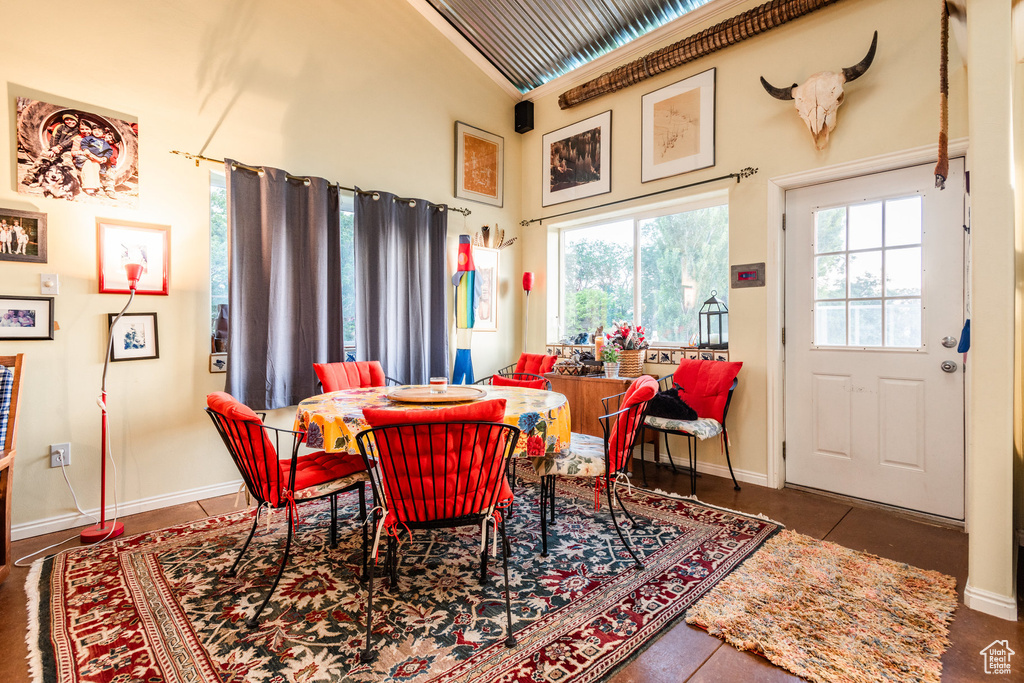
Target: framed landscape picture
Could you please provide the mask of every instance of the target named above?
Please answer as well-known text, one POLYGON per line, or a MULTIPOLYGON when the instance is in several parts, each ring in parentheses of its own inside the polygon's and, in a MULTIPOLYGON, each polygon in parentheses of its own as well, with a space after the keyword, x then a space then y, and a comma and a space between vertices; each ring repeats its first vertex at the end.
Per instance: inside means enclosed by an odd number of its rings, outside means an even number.
POLYGON ((22 211, 0 207, 0 261, 28 262, 47 263, 47 221, 45 213, 22 211))
POLYGON ((716 70, 714 68, 642 96, 642 142, 641 181, 645 182, 713 166, 715 162, 715 86, 716 70))
POLYGON ((157 329, 157 313, 153 313, 126 313, 114 324, 117 314, 113 313, 108 314, 108 326, 115 325, 111 331, 111 361, 124 361, 150 359, 159 358, 159 353, 157 329))
POLYGON ((473 250, 473 258, 476 269, 476 281, 479 286, 479 290, 476 301, 476 310, 474 331, 497 331, 498 275, 499 250, 495 249, 475 246, 473 250))
POLYGON ((542 139, 542 205, 546 206, 611 192, 611 110, 544 135, 542 139))
POLYGON ((0 340, 52 340, 54 336, 54 297, 28 297, 0 296, 0 340))
POLYGON ((167 295, 169 274, 169 226, 154 225, 109 219, 97 218, 99 293, 129 293, 129 285, 125 269, 126 263, 142 263, 143 273, 136 290, 136 294, 167 295))
POLYGON ((475 201, 500 207, 503 207, 503 165, 504 141, 502 137, 482 130, 461 122, 456 122, 456 161, 455 168, 456 182, 455 197, 475 201))

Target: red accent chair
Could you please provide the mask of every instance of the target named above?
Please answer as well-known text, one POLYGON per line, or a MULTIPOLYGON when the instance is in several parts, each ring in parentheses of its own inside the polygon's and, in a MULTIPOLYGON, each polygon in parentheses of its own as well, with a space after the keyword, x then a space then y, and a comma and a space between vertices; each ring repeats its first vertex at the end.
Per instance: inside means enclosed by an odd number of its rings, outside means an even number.
POLYGON ((379 361, 358 361, 354 362, 342 362, 318 364, 314 364, 314 368, 324 393, 348 389, 372 387, 380 387, 388 385, 401 385, 399 381, 386 376, 379 361))
MULTIPOLYGON (((388 561, 392 590, 397 586, 397 555, 395 539, 404 528, 411 535, 413 530, 465 526, 484 527, 480 560, 480 583, 487 583, 488 524, 494 522, 502 541, 507 627, 505 645, 512 648, 516 643, 512 626, 508 577, 508 557, 511 551, 507 540, 505 518, 500 510, 511 503, 512 493, 506 474, 508 461, 521 432, 517 427, 502 423, 506 403, 504 398, 430 411, 416 410, 364 409, 364 418, 371 427, 357 435, 357 445, 366 463, 377 463, 369 472, 376 506, 371 513, 375 534, 372 554, 376 553, 382 531, 388 530, 388 561)), ((374 661, 376 653, 371 651, 371 639, 375 569, 370 562, 365 649, 359 658, 364 662, 374 661)))
MULTIPOLYGON (((677 420, 646 415, 644 422, 644 429, 666 434, 665 443, 670 465, 676 469, 670 450, 668 435, 684 436, 687 441, 691 494, 695 494, 697 473, 696 469, 697 441, 720 436, 723 442, 728 466, 735 490, 741 489, 734 475, 729 450, 729 444, 725 421, 735 388, 738 384, 738 374, 742 366, 742 362, 689 359, 682 359, 674 373, 663 377, 658 381, 662 391, 674 386, 679 389, 678 396, 698 414, 698 420, 677 420)), ((642 458, 641 467, 645 466, 642 458)))
POLYGON ((557 356, 551 355, 522 353, 516 364, 511 364, 500 369, 493 375, 479 380, 475 384, 490 384, 496 386, 518 386, 528 388, 537 388, 551 391, 551 383, 543 377, 544 374, 552 371, 557 360, 557 356))
POLYGON ((516 387, 538 389, 550 391, 551 387, 550 381, 544 377, 530 373, 512 373, 508 376, 503 376, 499 374, 495 374, 474 382, 478 384, 497 386, 516 387))
MULTIPOLYGON (((228 574, 234 576, 238 566, 254 535, 263 506, 273 509, 287 508, 287 542, 277 575, 266 598, 246 624, 255 629, 260 615, 269 602, 280 580, 289 557, 293 530, 293 514, 297 514, 296 504, 330 496, 331 517, 330 548, 337 548, 337 494, 356 490, 359 496, 361 519, 365 520, 366 514, 364 482, 369 478, 364 460, 357 454, 336 454, 320 451, 299 455, 298 450, 305 433, 265 426, 257 414, 225 392, 214 392, 207 396, 207 411, 216 426, 250 493, 258 501, 252 528, 228 574), (292 451, 290 459, 279 460, 279 443, 282 434, 292 435, 292 451)), ((367 528, 363 525, 363 572, 365 576, 367 559, 367 528)))
POLYGON ((604 438, 571 432, 569 451, 532 458, 533 467, 541 479, 541 506, 542 556, 547 556, 548 517, 554 522, 556 486, 555 476, 594 477, 596 490, 604 485, 613 524, 620 539, 639 569, 644 565, 621 532, 611 499, 613 494, 621 509, 636 527, 636 522, 623 505, 615 486, 618 477, 626 471, 638 434, 643 427, 643 417, 648 403, 657 392, 658 384, 652 377, 644 375, 632 382, 626 392, 601 399, 606 414, 599 418, 604 438))

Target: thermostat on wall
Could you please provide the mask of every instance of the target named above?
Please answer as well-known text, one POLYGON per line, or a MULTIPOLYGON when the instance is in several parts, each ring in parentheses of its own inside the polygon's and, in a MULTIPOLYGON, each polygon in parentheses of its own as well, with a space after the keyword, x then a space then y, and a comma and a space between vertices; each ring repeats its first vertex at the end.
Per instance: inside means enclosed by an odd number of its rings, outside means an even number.
POLYGON ((758 287, 765 286, 765 262, 751 264, 735 265, 731 266, 731 288, 758 287))

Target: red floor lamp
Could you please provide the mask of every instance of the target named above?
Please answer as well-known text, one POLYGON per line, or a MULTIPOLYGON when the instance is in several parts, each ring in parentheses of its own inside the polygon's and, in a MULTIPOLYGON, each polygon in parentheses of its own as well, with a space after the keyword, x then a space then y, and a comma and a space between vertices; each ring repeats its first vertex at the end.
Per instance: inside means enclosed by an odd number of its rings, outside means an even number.
POLYGON ((523 353, 527 351, 528 331, 528 326, 529 322, 528 313, 528 309, 529 295, 533 288, 534 284, 534 273, 526 270, 523 274, 522 284, 525 293, 524 314, 523 342, 522 349, 523 353))
POLYGON ((108 330, 108 340, 102 377, 101 394, 97 402, 102 411, 101 434, 101 480, 100 519, 99 523, 86 528, 80 533, 82 543, 95 543, 120 536, 124 531, 124 524, 116 519, 108 523, 105 516, 106 470, 108 443, 108 425, 106 379, 114 342, 113 329, 131 304, 143 272, 143 265, 139 263, 127 263, 125 267, 130 293, 128 302, 112 322, 108 330))

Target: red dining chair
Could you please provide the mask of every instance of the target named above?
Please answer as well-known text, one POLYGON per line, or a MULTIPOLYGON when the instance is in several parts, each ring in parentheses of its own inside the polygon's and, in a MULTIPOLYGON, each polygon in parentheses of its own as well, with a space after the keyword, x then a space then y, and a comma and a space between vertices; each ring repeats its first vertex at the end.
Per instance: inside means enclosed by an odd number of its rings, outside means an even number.
MULTIPOLYGON (((376 507, 371 512, 375 533, 372 554, 375 558, 382 531, 388 531, 388 563, 392 588, 396 587, 398 561, 395 539, 404 528, 411 536, 414 530, 468 526, 483 527, 480 583, 487 583, 488 529, 492 522, 495 526, 495 542, 500 529, 504 577, 507 627, 505 646, 514 647, 516 643, 512 625, 508 576, 508 557, 511 551, 507 538, 505 517, 500 511, 511 502, 512 494, 506 474, 507 463, 521 432, 517 427, 502 423, 505 411, 505 399, 498 399, 430 411, 365 408, 364 417, 371 427, 357 435, 357 445, 366 463, 377 463, 369 472, 376 507)), ((365 648, 359 659, 364 662, 373 661, 377 655, 371 649, 375 567, 370 562, 365 648)))
POLYGON ((386 376, 379 361, 356 361, 354 362, 342 362, 314 364, 314 369, 318 378, 323 392, 332 392, 348 389, 372 387, 382 387, 388 385, 401 385, 399 381, 386 376))
POLYGON ((514 372, 506 376, 495 374, 484 378, 475 382, 475 384, 498 386, 528 388, 551 391, 551 384, 549 380, 542 376, 530 373, 518 373, 514 372))
POLYGON ((531 462, 541 481, 540 501, 542 542, 542 556, 547 556, 548 516, 554 522, 556 476, 583 477, 595 477, 595 491, 603 486, 606 492, 612 523, 620 539, 639 569, 643 564, 622 533, 613 506, 613 494, 621 509, 635 526, 636 522, 622 503, 615 485, 620 474, 626 471, 638 434, 644 424, 642 419, 648 403, 657 392, 657 383, 652 377, 644 375, 632 382, 626 392, 602 399, 606 414, 599 418, 604 438, 571 432, 569 451, 532 458, 531 462))
MULTIPOLYGON (((676 419, 650 415, 644 418, 644 428, 666 434, 665 443, 670 465, 675 468, 670 449, 668 435, 674 435, 686 438, 689 458, 689 471, 691 482, 691 495, 695 494, 697 473, 696 468, 697 442, 718 436, 722 437, 728 468, 736 490, 741 490, 732 468, 725 422, 734 391, 738 383, 738 375, 743 363, 723 361, 691 359, 682 359, 674 373, 661 378, 659 382, 663 390, 671 388, 669 384, 678 387, 678 397, 697 413, 697 420, 676 419)), ((641 469, 645 465, 642 458, 641 469)))
POLYGON ((552 371, 557 360, 557 356, 541 354, 531 354, 523 352, 517 362, 508 366, 499 369, 496 374, 506 377, 510 377, 516 373, 529 373, 534 375, 541 376, 552 371))
MULTIPOLYGON (((368 478, 367 467, 363 458, 356 454, 334 454, 321 451, 299 455, 298 451, 304 433, 264 425, 257 414, 225 392, 214 392, 207 396, 207 410, 239 471, 249 492, 258 501, 252 528, 228 574, 233 576, 254 535, 263 508, 277 509, 287 508, 287 541, 278 572, 266 597, 255 613, 245 624, 254 629, 260 615, 269 602, 281 578, 289 557, 293 531, 293 516, 297 514, 297 503, 329 497, 331 514, 330 547, 337 548, 337 494, 358 490, 361 519, 366 520, 365 491, 364 483, 368 478), (280 440, 283 434, 292 436, 292 453, 289 459, 278 459, 280 440)), ((366 575, 368 532, 363 524, 363 575, 366 575)))

